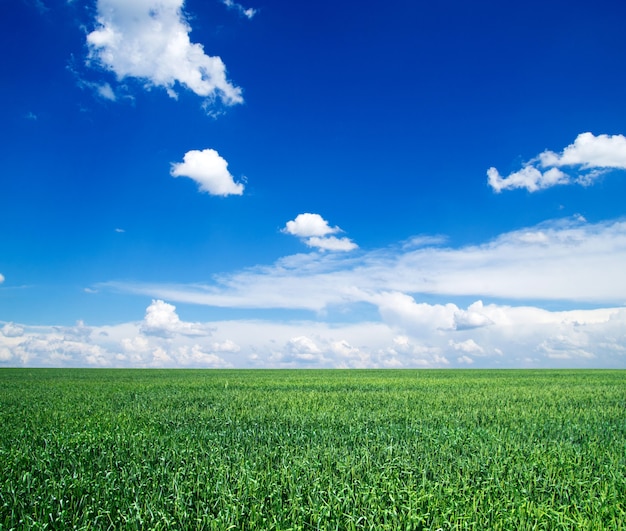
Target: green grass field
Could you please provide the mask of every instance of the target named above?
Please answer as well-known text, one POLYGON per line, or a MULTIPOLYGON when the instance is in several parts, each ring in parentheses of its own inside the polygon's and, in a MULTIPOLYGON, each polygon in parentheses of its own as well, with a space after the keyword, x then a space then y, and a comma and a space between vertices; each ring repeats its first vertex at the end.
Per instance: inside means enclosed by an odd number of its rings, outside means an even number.
POLYGON ((409 529, 626 529, 626 371, 413 371, 335 370, 313 371, 0 369, 0 529, 409 529))

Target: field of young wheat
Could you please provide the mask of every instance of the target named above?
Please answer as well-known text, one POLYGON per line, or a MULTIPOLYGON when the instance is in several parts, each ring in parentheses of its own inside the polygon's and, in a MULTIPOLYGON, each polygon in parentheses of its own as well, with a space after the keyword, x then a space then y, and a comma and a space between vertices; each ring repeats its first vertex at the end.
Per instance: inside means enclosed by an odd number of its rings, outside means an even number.
POLYGON ((0 530, 13 529, 284 529, 406 529, 626 529, 626 371, 301 371, 0 369, 0 530))

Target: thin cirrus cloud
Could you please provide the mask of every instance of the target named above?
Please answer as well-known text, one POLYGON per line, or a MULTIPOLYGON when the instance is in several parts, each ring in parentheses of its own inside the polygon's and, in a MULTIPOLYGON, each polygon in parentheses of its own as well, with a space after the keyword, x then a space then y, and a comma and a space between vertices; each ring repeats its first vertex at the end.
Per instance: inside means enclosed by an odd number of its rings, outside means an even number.
MULTIPOLYGON (((369 250, 358 255, 341 253, 309 254, 283 258, 270 266, 261 266, 217 277, 211 284, 150 284, 110 282, 99 286, 176 301, 229 308, 274 308, 324 311, 334 306, 368 303, 380 308, 411 307, 415 294, 444 297, 466 296, 515 301, 556 301, 568 305, 582 303, 620 305, 626 304, 626 286, 623 281, 623 265, 626 261, 626 221, 621 220, 589 224, 582 218, 572 218, 548 223, 504 234, 484 244, 457 248, 430 246, 407 250, 394 248, 369 250)), ((297 224, 289 226, 296 235, 325 230, 323 224, 297 224)), ((459 328, 468 328, 488 321, 477 315, 457 316, 459 328)))
POLYGON ((248 19, 252 19, 256 15, 258 11, 253 8, 246 8, 240 4, 231 0, 223 0, 223 4, 229 8, 235 10, 248 19))
MULTIPOLYGON (((235 86, 227 79, 226 68, 220 57, 207 55, 201 43, 191 43, 189 35, 191 29, 183 12, 184 0, 143 0, 139 2, 124 0, 98 0, 96 28, 87 35, 90 62, 98 64, 113 72, 119 81, 128 78, 136 78, 143 81, 149 86, 163 87, 171 97, 177 98, 176 83, 199 95, 211 99, 219 97, 226 106, 243 102, 241 89, 235 86)), ((107 89, 101 96, 114 100, 113 91, 107 89)))
POLYGON ((173 163, 170 174, 174 177, 188 177, 195 181, 198 185, 200 190, 216 196, 243 195, 244 184, 235 182, 233 177, 228 170, 228 164, 226 160, 220 156, 216 150, 210 149, 194 150, 189 151, 184 155, 182 163, 173 163))
POLYGON ((502 177, 496 168, 492 167, 487 171, 488 183, 495 192, 512 189, 523 188, 533 192, 559 185, 575 183, 587 186, 593 183, 596 179, 607 171, 615 169, 626 170, 626 137, 622 135, 609 135, 603 134, 596 136, 589 132, 585 132, 578 135, 573 144, 568 145, 560 154, 547 150, 525 164, 521 170, 512 173, 506 177, 502 177), (576 172, 576 176, 572 176, 560 169, 565 167, 570 167, 576 172))
POLYGON ((350 251, 359 247, 347 237, 339 238, 332 235, 343 231, 338 227, 331 227, 326 220, 322 218, 319 214, 311 213, 304 213, 298 215, 295 219, 287 222, 282 232, 301 238, 307 246, 327 251, 350 251))

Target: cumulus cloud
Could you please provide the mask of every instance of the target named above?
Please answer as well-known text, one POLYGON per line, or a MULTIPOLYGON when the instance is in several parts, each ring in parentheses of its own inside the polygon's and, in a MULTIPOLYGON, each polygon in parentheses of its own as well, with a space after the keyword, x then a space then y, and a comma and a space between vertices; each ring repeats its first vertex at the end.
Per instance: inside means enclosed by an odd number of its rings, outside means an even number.
POLYGON ((323 237, 329 234, 333 234, 340 231, 340 227, 330 227, 327 221, 322 218, 319 214, 307 213, 299 214, 294 220, 287 222, 283 232, 296 236, 305 238, 314 236, 319 237, 323 237))
POLYGON ((0 273, 0 284, 2 284, 5 280, 5 279, 4 275, 0 273))
POLYGON ((228 170, 228 164, 226 160, 220 156, 216 150, 210 149, 205 149, 201 151, 197 150, 188 151, 184 156, 182 163, 176 163, 172 164, 171 175, 174 177, 187 177, 192 179, 199 185, 199 189, 212 195, 224 196, 231 195, 242 195, 244 188, 243 183, 236 183, 233 177, 228 170))
POLYGON ((463 330, 482 327, 493 324, 493 321, 482 312, 483 306, 482 301, 477 301, 468 307, 467 310, 459 310, 455 312, 453 317, 454 321, 454 328, 457 330, 463 330))
MULTIPOLYGON (((397 318, 403 309, 399 308, 396 315, 383 316, 382 320, 353 323, 327 323, 316 321, 279 322, 267 320, 239 320, 190 323, 174 317, 171 308, 152 302, 150 314, 164 312, 153 323, 155 328, 168 330, 169 334, 153 334, 146 330, 146 321, 96 327, 80 324, 73 327, 10 325, 22 329, 20 334, 0 334, 0 366, 207 367, 456 367, 470 364, 479 367, 626 367, 626 308, 610 308, 553 312, 531 306, 481 305, 481 311, 492 321, 492 325, 468 330, 441 327, 442 314, 448 314, 443 322, 453 323, 455 312, 468 311, 453 304, 437 305, 424 304, 416 314, 409 301, 405 301, 406 319, 397 318), (170 332, 194 327, 212 331, 211 335, 192 335, 170 332), (418 315, 420 323, 416 328, 409 317, 418 315), (234 343, 233 337, 245 338, 244 343, 234 343)), ((3 329, 8 323, 0 323, 3 329)))
MULTIPOLYGON (((195 344, 190 346, 184 345, 174 352, 174 357, 176 360, 178 365, 185 366, 199 366, 215 368, 227 368, 232 367, 232 364, 228 362, 214 352, 198 344, 195 344)), ((166 365, 171 365, 171 357, 170 359, 170 363, 166 363, 166 365)))
POLYGON ((252 8, 245 8, 240 4, 231 0, 222 0, 224 5, 239 12, 242 15, 249 19, 251 19, 257 14, 257 10, 252 8))
POLYGON ((590 185, 601 175, 606 171, 615 169, 622 170, 626 169, 626 137, 622 135, 609 135, 603 134, 596 136, 589 132, 585 132, 578 135, 573 144, 568 145, 560 154, 547 150, 525 164, 522 169, 503 178, 496 168, 492 167, 487 172, 489 184, 496 193, 506 189, 526 188, 530 193, 557 185, 575 183, 585 185, 590 185), (560 170, 564 167, 571 167, 575 173, 574 177, 560 170))
MULTIPOLYGON (((260 266, 220 277, 206 285, 145 285, 113 283, 98 285, 99 291, 115 288, 152 297, 142 320, 113 326, 92 327, 80 321, 73 326, 31 326, 0 321, 0 364, 13 366, 262 367, 455 367, 472 362, 473 367, 626 367, 626 286, 623 281, 623 265, 626 261, 626 223, 622 219, 592 224, 580 217, 550 222, 503 234, 485 244, 461 247, 393 247, 358 253, 305 253, 286 257, 269 266, 260 266), (261 317, 197 323, 183 320, 169 300, 244 309, 249 317, 258 309, 261 317), (555 301, 567 310, 551 311, 537 306, 539 300, 555 301), (265 308, 281 308, 284 312, 280 322, 266 318, 265 308), (299 311, 290 321, 288 309, 311 310, 317 313, 307 321, 299 311), (475 295, 472 304, 460 305, 457 300, 475 295), (578 303, 596 309, 579 309, 578 303)), ((340 230, 317 218, 304 218, 288 227, 296 234, 321 234, 320 239, 340 230)))
POLYGON ((23 336, 24 332, 24 328, 20 326, 16 325, 12 323, 6 323, 0 330, 5 337, 19 337, 23 336))
POLYGON ((338 227, 331 227, 327 221, 318 214, 310 213, 304 213, 298 215, 295 219, 287 222, 283 232, 301 238, 307 246, 330 251, 348 251, 356 249, 358 246, 347 237, 339 238, 330 235, 343 231, 338 227))
POLYGON ((313 340, 305 336, 299 336, 290 339, 286 346, 286 356, 282 359, 295 360, 308 363, 319 361, 322 352, 313 340))
POLYGON ((484 352, 483 348, 478 345, 473 339, 467 339, 459 342, 452 340, 449 341, 449 344, 454 350, 459 351, 466 353, 481 354, 484 352))
POLYGON ((589 132, 578 135, 574 142, 565 148, 562 153, 558 154, 551 151, 545 151, 539 155, 539 160, 542 167, 556 167, 580 165, 584 168, 609 168, 626 169, 626 137, 622 135, 609 135, 603 134, 596 136, 589 132))
MULTIPOLYGON (((201 43, 191 43, 189 35, 191 29, 183 11, 184 0, 98 0, 96 27, 87 37, 90 62, 99 64, 114 73, 118 79, 137 78, 149 86, 163 87, 171 97, 176 97, 175 86, 179 84, 200 96, 212 99, 219 97, 224 104, 231 105, 243 102, 241 89, 231 84, 227 79, 225 66, 220 57, 207 55, 201 43)), ((113 90, 102 84, 101 96, 110 99, 114 96, 113 90)))
POLYGON ((211 331, 200 324, 181 321, 175 310, 175 306, 167 303, 161 300, 153 300, 146 310, 144 320, 141 326, 141 330, 143 334, 167 337, 177 334, 193 336, 202 335, 210 335, 211 331))

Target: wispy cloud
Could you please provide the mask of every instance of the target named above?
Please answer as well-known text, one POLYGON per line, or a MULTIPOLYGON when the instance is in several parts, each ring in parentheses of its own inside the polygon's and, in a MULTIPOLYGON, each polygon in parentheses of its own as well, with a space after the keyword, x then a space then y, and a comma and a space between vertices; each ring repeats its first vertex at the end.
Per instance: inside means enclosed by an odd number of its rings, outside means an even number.
POLYGON ((600 176, 609 170, 617 169, 626 170, 626 138, 622 135, 609 135, 603 134, 596 136, 589 132, 578 135, 573 144, 568 145, 560 154, 547 150, 525 164, 519 171, 512 173, 506 177, 502 177, 496 168, 492 167, 487 172, 489 185, 497 192, 510 189, 524 188, 532 192, 558 185, 575 183, 583 185, 590 185, 600 176), (575 175, 570 175, 561 171, 565 167, 571 167, 575 175))
MULTIPOLYGON (((177 83, 200 96, 211 98, 219 97, 224 104, 231 105, 243 102, 241 89, 231 84, 227 79, 225 66, 220 57, 207 55, 201 44, 191 42, 189 36, 191 29, 183 13, 184 0, 147 0, 140 2, 130 2, 126 0, 98 0, 97 5, 98 12, 95 30, 87 35, 90 63, 100 65, 114 73, 118 80, 135 77, 150 86, 164 87, 171 97, 176 97, 175 87, 177 83)), ((102 84, 101 96, 110 99, 115 93, 102 84)))
POLYGON ((201 151, 197 150, 193 150, 189 151, 184 155, 182 163, 176 163, 172 164, 171 173, 172 177, 188 177, 195 181, 199 186, 200 190, 213 195, 225 196, 230 195, 242 195, 244 188, 243 183, 236 183, 233 177, 228 170, 228 164, 226 160, 220 156, 218 152, 212 149, 206 149, 201 151))
MULTIPOLYGON (((235 308, 279 308, 321 311, 330 307, 364 302, 377 305, 381 293, 422 294, 432 296, 465 296, 523 301, 563 301, 621 305, 626 303, 626 285, 623 281, 623 266, 626 262, 626 221, 617 220, 591 224, 580 218, 569 218, 503 234, 483 244, 456 248, 435 246, 414 249, 386 248, 347 254, 314 252, 284 258, 269 266, 260 266, 216 277, 211 284, 151 284, 111 282, 102 286, 175 301, 235 308)), ((324 222, 317 225, 298 224, 290 226, 291 233, 308 235, 313 231, 336 230, 324 222)))
POLYGON ((258 10, 251 8, 245 8, 240 4, 232 0, 222 0, 224 5, 239 12, 242 15, 249 19, 251 19, 257 14, 258 10))

